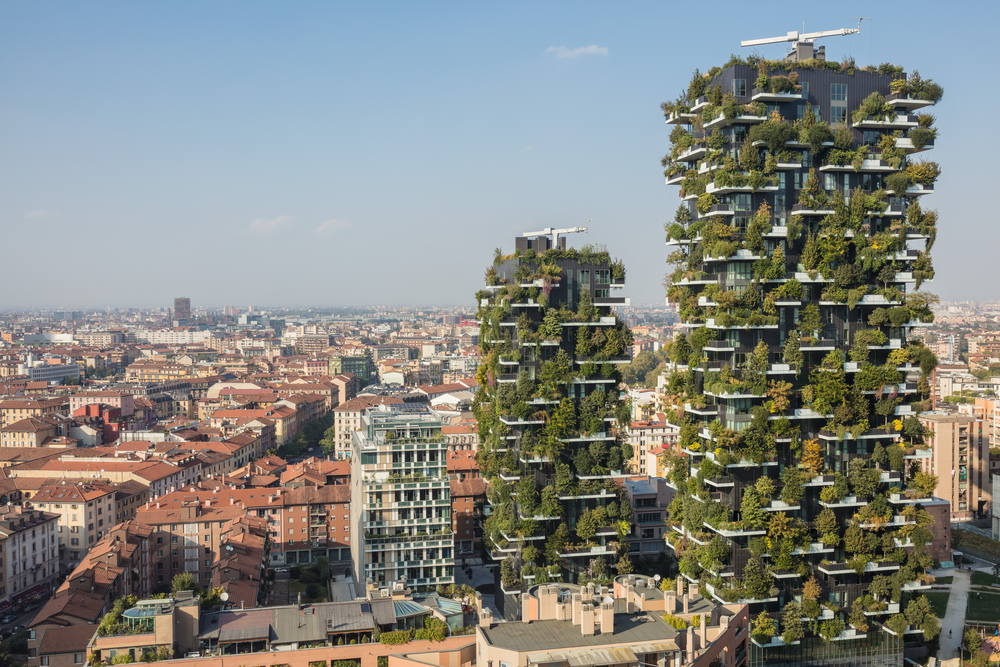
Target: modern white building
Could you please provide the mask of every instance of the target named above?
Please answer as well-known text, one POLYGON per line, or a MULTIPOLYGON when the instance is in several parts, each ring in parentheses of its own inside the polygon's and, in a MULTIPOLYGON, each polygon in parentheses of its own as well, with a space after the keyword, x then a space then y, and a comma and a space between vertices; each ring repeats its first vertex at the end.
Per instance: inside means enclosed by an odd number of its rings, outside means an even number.
POLYGON ((450 485, 447 469, 447 443, 441 431, 442 419, 434 410, 406 405, 382 405, 365 410, 361 428, 352 435, 351 518, 356 530, 351 552, 360 582, 369 579, 382 585, 406 577, 409 586, 427 588, 454 583, 454 535, 452 531, 450 485))

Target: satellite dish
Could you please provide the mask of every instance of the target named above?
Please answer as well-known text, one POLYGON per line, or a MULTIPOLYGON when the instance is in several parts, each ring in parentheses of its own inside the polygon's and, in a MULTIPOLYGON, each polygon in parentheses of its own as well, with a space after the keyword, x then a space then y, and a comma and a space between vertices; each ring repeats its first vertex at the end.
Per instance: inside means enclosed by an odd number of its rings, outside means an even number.
POLYGON ((223 592, 220 596, 220 598, 223 602, 228 601, 229 597, 229 596, 228 592, 223 592))
POLYGON ((657 574, 654 576, 654 580, 658 582, 661 580, 661 575, 657 574))

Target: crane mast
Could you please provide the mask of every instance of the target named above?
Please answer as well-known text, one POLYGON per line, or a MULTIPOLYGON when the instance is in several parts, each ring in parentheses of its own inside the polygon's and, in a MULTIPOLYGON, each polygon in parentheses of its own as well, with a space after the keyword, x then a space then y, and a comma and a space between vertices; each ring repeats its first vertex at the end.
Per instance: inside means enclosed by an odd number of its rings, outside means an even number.
POLYGON ((560 234, 579 233, 588 231, 588 227, 573 227, 569 228, 562 228, 558 229, 552 228, 547 228, 540 231, 522 233, 524 237, 553 236, 552 247, 554 248, 558 247, 558 239, 560 234))
POLYGON ((790 31, 784 36, 741 41, 741 47, 748 47, 781 43, 793 43, 790 55, 795 54, 799 57, 803 57, 799 53, 801 46, 810 45, 817 39, 839 36, 847 36, 853 34, 860 34, 861 21, 869 17, 858 17, 858 27, 805 33, 807 32, 790 31))

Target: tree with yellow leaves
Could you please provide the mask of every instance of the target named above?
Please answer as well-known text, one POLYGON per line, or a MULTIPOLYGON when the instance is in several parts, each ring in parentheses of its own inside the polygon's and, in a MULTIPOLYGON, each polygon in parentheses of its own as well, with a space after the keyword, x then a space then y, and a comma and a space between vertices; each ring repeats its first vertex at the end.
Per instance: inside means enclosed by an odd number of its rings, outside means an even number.
POLYGON ((813 475, 817 475, 822 471, 824 462, 823 449, 818 440, 814 439, 803 442, 803 452, 801 458, 801 463, 804 469, 813 475))

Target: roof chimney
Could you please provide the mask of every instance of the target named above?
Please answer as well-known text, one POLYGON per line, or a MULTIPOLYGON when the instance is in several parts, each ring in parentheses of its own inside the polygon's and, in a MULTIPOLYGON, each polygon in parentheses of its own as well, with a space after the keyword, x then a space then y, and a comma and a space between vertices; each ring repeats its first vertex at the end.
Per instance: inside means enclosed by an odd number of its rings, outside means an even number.
POLYGON ((613 634, 614 628, 614 602, 603 602, 600 609, 601 617, 601 635, 605 634, 609 635, 613 634))
POLYGON ((574 625, 580 625, 581 621, 581 614, 582 596, 579 592, 572 595, 572 621, 574 625))
POLYGON ((591 636, 595 634, 595 619, 594 606, 589 602, 584 602, 581 607, 581 633, 585 636, 591 636))
POLYGON ((707 627, 709 620, 708 616, 704 613, 701 613, 701 624, 699 630, 700 647, 703 649, 707 646, 707 627))

